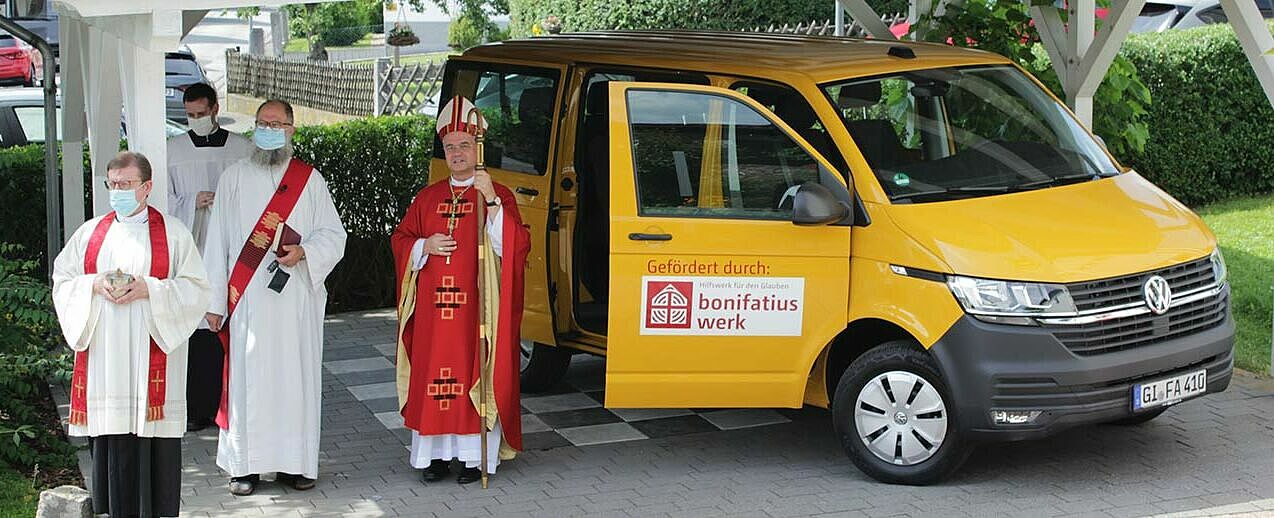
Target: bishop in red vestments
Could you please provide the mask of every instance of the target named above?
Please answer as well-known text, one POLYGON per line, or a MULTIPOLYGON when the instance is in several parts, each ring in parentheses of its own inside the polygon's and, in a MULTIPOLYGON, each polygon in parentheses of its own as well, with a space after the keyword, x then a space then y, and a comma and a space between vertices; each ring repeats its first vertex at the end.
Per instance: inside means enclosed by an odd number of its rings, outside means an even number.
POLYGON ((413 430, 410 461, 414 468, 423 469, 424 481, 441 480, 450 474, 449 462, 458 460, 465 466, 457 478, 461 484, 479 480, 481 459, 480 421, 476 403, 482 388, 474 389, 480 378, 478 359, 480 307, 478 303, 479 231, 485 232, 485 247, 498 258, 498 269, 489 269, 485 283, 498 285, 499 299, 488 363, 493 386, 488 389, 488 473, 493 473, 500 460, 510 460, 521 448, 521 424, 519 394, 519 338, 523 304, 523 274, 529 246, 529 232, 522 226, 515 198, 507 187, 493 183, 485 170, 477 167, 477 123, 466 122, 466 115, 477 112, 468 100, 457 96, 440 113, 438 128, 451 177, 420 190, 392 237, 399 290, 399 333, 397 359, 399 400, 406 427, 413 430), (486 209, 486 229, 478 229, 478 209, 486 209))

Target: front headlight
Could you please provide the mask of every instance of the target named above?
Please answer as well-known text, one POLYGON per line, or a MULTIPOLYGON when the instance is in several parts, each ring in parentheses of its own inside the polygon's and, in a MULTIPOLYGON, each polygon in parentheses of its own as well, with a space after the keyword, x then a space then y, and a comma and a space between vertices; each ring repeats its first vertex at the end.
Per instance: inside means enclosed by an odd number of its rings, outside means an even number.
POLYGON ((1215 281, 1217 285, 1223 285, 1226 281, 1228 272, 1226 266, 1223 256, 1219 247, 1211 254, 1210 259, 1212 266, 1215 281))
POLYGON ((956 276, 948 276, 948 286, 966 312, 982 320, 990 322, 1030 325, 1035 323, 1028 317, 1073 315, 1077 308, 1065 285, 995 280, 956 276))

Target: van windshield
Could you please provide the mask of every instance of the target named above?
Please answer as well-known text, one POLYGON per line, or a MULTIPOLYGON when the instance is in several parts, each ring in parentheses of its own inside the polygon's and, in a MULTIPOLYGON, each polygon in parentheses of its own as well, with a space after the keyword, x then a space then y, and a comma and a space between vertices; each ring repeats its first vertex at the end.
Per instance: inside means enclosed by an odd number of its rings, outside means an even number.
POLYGON ((1117 169, 1095 140, 1060 105, 1017 69, 1009 66, 993 66, 923 70, 867 79, 857 79, 823 85, 823 90, 837 108, 849 132, 893 203, 920 203, 999 194, 1093 180, 1117 174, 1117 169))

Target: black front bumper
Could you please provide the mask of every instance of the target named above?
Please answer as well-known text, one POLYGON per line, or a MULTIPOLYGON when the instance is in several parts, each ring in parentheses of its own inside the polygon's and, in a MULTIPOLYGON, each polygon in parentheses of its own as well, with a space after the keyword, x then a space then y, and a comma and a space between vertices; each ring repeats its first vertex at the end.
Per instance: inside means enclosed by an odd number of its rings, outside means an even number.
POLYGON ((1208 393, 1221 392, 1227 388, 1232 375, 1235 325, 1228 308, 1224 323, 1195 334, 1130 349, 1092 356, 1082 356, 1072 353, 1047 330, 1037 327, 991 324, 964 315, 930 350, 938 363, 951 392, 959 427, 971 440, 1006 441, 1040 438, 1079 425, 1107 422, 1133 415, 1130 389, 1133 384, 1206 368, 1208 393), (995 425, 990 416, 992 410, 1037 410, 1042 413, 1032 424, 995 425))

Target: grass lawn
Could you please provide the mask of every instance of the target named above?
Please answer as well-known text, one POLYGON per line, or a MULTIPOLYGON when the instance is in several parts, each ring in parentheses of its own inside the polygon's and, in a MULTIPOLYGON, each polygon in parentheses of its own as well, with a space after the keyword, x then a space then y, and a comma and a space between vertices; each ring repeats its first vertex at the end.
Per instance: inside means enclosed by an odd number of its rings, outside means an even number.
POLYGON ((25 516, 34 516, 36 511, 39 497, 39 492, 32 487, 32 480, 22 475, 11 468, 3 467, 0 471, 0 516, 10 517, 25 516))
MULTIPOLYGON (((430 53, 409 55, 401 56, 400 63, 403 66, 418 64, 424 65, 433 62, 440 64, 450 56, 459 54, 459 52, 449 50, 430 53)), ((354 60, 346 62, 351 64, 370 63, 375 60, 354 60)))
MULTIPOLYGON (((288 40, 284 47, 284 52, 309 52, 309 40, 303 37, 301 38, 292 38, 288 40)), ((342 47, 326 47, 329 49, 359 47, 370 47, 372 39, 375 34, 369 33, 351 45, 342 47)))
POLYGON ((1232 307, 1237 324, 1236 367, 1263 374, 1268 373, 1271 341, 1271 315, 1274 297, 1271 287, 1274 283, 1274 194, 1226 201, 1203 207, 1197 210, 1217 236, 1228 267, 1228 276, 1232 291, 1232 307))

